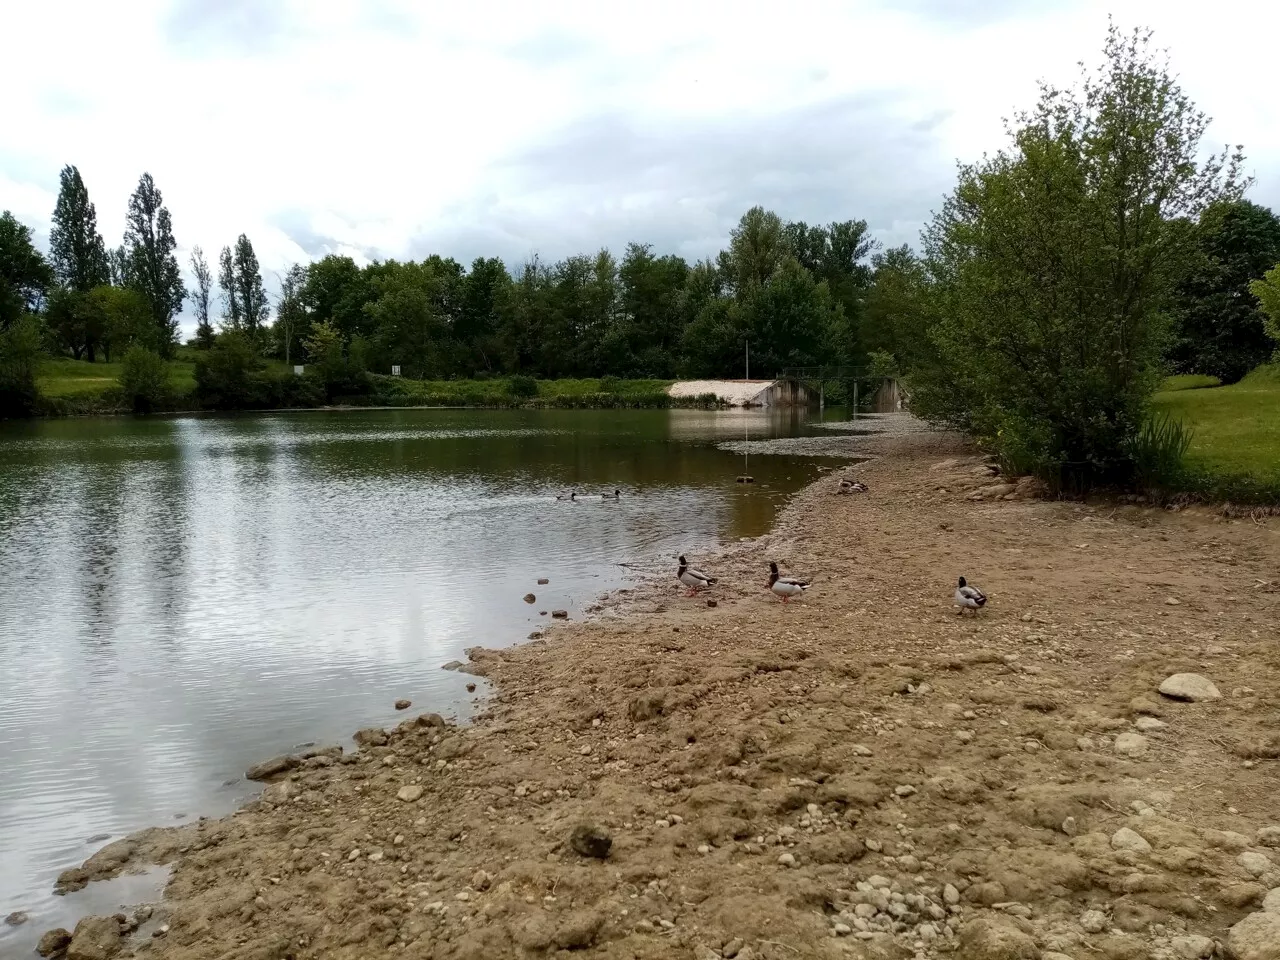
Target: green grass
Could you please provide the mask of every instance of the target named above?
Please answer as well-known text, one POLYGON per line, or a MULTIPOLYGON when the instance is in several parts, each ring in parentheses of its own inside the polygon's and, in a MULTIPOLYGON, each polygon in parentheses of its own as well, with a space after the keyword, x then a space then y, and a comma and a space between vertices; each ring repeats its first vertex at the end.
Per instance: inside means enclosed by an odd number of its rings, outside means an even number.
POLYGON ((1220 386, 1221 382, 1218 378, 1210 375, 1185 374, 1171 376, 1165 379, 1161 387, 1161 392, 1171 392, 1216 387, 1220 386))
MULTIPOLYGON (((90 362, 62 357, 47 359, 42 365, 37 382, 39 390, 45 397, 78 397, 86 394, 103 393, 119 385, 122 364, 118 362, 90 362)), ((170 378, 176 395, 184 395, 194 390, 194 362, 175 361, 170 363, 170 378)))
POLYGON ((1256 369, 1237 384, 1201 389, 1166 389, 1154 395, 1153 404, 1156 413, 1166 413, 1191 427, 1194 432, 1187 460, 1190 467, 1211 479, 1227 482, 1246 481, 1280 492, 1280 365, 1273 364, 1256 369))

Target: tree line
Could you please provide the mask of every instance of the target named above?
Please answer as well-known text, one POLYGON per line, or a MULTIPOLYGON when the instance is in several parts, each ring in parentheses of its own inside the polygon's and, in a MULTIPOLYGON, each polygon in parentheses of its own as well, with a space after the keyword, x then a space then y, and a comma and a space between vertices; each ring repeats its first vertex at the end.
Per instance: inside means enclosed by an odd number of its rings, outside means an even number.
POLYGON ((881 250, 863 219, 810 225, 755 206, 742 216, 719 255, 693 262, 642 243, 546 262, 536 256, 513 266, 486 256, 466 266, 445 255, 367 263, 336 255, 288 268, 271 303, 252 244, 245 235, 221 251, 213 270, 198 247, 191 251, 189 291, 178 269, 172 219, 152 178, 144 174, 130 200, 123 244, 108 251, 97 231, 95 213, 76 167, 64 168, 46 259, 30 244, 30 230, 6 213, 0 221, 0 325, 32 320, 28 341, 81 358, 110 357, 131 346, 165 357, 176 349, 176 315, 185 296, 196 318, 197 381, 211 405, 253 405, 245 384, 266 358, 316 366, 327 397, 357 395, 394 366, 415 379, 603 377, 739 377, 748 343, 754 372, 770 377, 788 366, 838 363, 905 378, 916 413, 971 431, 1014 468, 1073 482, 1121 478, 1154 451, 1142 449, 1152 390, 1167 372, 1207 373, 1231 383, 1272 358, 1280 325, 1280 217, 1247 199, 1239 148, 1207 156, 1201 149, 1207 124, 1140 30, 1125 34, 1111 26, 1101 68, 1072 90, 1043 85, 1037 105, 1009 121, 1006 148, 965 166, 917 245, 881 250))

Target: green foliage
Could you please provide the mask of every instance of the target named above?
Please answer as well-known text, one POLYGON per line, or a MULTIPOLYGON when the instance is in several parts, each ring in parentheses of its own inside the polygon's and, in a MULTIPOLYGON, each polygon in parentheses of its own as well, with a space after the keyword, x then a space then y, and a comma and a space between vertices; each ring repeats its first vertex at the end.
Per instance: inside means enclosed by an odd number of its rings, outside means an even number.
POLYGON ((47 289, 53 284, 53 274, 49 265, 31 242, 32 231, 6 210, 0 216, 0 329, 5 329, 26 313, 33 313, 42 306, 47 289))
POLYGON ((263 367, 255 345, 242 330, 229 330, 217 336, 214 346, 196 361, 195 371, 196 397, 202 406, 212 409, 247 409, 262 406, 267 393, 259 389, 255 376, 263 367))
POLYGON ((269 304, 263 283, 257 258, 251 243, 245 234, 241 234, 234 247, 223 247, 219 259, 219 283, 223 291, 225 330, 243 332, 253 344, 257 345, 259 334, 269 315, 269 304))
POLYGON ((517 398, 528 398, 538 395, 538 384, 534 378, 523 375, 514 375, 508 379, 507 387, 510 395, 517 398))
POLYGON ((276 355, 282 356, 286 365, 291 365, 294 357, 299 356, 302 337, 310 327, 311 322, 304 296, 304 290, 307 280, 307 269, 295 263, 281 280, 281 290, 276 319, 272 331, 276 355))
POLYGON ((1167 392, 1215 387, 1220 386, 1221 382, 1217 377, 1198 374, 1183 374, 1166 377, 1162 382, 1159 389, 1163 392, 1167 392))
POLYGON ((215 333, 210 317, 210 307, 212 287, 212 273, 200 246, 192 247, 190 263, 196 286, 189 294, 197 322, 195 341, 197 346, 202 349, 208 349, 213 346, 215 333))
POLYGON ((900 376, 899 366, 896 358, 890 352, 883 350, 873 350, 868 355, 867 371, 869 376, 873 378, 896 378, 900 376))
POLYGON ((1258 302, 1262 311, 1264 332, 1271 342, 1273 354, 1280 351, 1280 263, 1262 275, 1262 279, 1250 283, 1249 289, 1258 302))
POLYGON ((37 411, 39 400, 36 378, 42 354, 43 331, 37 318, 27 315, 0 329, 0 418, 31 416, 37 411))
POLYGON ((1195 244, 1191 263, 1179 288, 1174 310, 1177 321, 1177 339, 1169 355, 1174 367, 1181 372, 1210 374, 1230 384, 1270 357, 1276 345, 1267 334, 1267 317, 1249 292, 1251 283, 1280 260, 1280 217, 1267 208, 1244 200, 1215 204, 1204 211, 1194 229, 1195 244))
POLYGON ((120 383, 123 393, 133 412, 145 414, 165 407, 170 397, 169 369, 165 360, 158 353, 139 345, 134 345, 124 354, 120 383))
POLYGON ((1193 430, 1167 414, 1155 414, 1148 417, 1141 427, 1127 442, 1127 451, 1133 466, 1135 484, 1140 489, 1162 500, 1185 486, 1187 475, 1185 459, 1192 442, 1193 430))
POLYGON ((1240 193, 1239 155, 1201 158, 1199 145, 1207 122, 1149 50, 1147 35, 1122 36, 1113 26, 1107 36, 1104 67, 1077 92, 1044 87, 1035 110, 1019 116, 1011 131, 1012 148, 960 169, 959 184, 925 234, 935 316, 929 331, 941 363, 912 370, 912 408, 934 419, 973 428, 1007 458, 1031 458, 1048 481, 1080 486, 1126 479, 1131 470, 1130 441, 1143 426, 1149 397, 1160 378, 1168 306, 1193 239, 1185 223, 1215 202, 1234 199, 1240 193))
POLYGON ((52 219, 50 235, 51 259, 53 270, 58 282, 73 292, 84 293, 96 287, 110 282, 110 269, 104 243, 97 229, 95 206, 89 200, 87 191, 77 167, 67 165, 60 173, 60 189, 52 219))
POLYGON ((178 325, 174 315, 180 311, 186 292, 174 251, 176 247, 170 213, 163 203, 163 197, 149 173, 144 172, 134 193, 129 200, 123 250, 127 267, 127 285, 140 293, 147 300, 155 330, 152 339, 159 352, 166 357, 171 356, 176 343, 178 325))

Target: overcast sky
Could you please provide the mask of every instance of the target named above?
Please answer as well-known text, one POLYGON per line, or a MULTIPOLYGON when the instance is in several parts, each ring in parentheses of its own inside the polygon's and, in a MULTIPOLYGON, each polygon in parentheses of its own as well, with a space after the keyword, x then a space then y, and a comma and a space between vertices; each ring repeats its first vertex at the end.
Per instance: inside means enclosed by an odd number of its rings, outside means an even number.
POLYGON ((497 255, 513 264, 538 251, 546 260, 637 240, 694 259, 720 250, 738 217, 754 203, 811 223, 864 217, 884 244, 914 243, 922 224, 954 181, 954 164, 1003 145, 1001 117, 1034 102, 1038 77, 1069 84, 1080 60, 1097 63, 1110 11, 1122 26, 1151 25, 1197 104, 1214 118, 1209 140, 1245 144, 1255 201, 1280 208, 1280 115, 1274 61, 1280 7, 1251 0, 1111 0, 856 0, 778 4, 752 0, 625 3, 412 2, 408 0, 8 0, 0 17, 5 37, 0 73, 0 209, 10 209, 45 241, 62 165, 80 167, 108 244, 120 243, 127 198, 143 170, 152 173, 173 215, 181 256, 198 243, 210 257, 244 231, 255 245, 269 283, 290 264, 337 252, 357 259, 497 255))

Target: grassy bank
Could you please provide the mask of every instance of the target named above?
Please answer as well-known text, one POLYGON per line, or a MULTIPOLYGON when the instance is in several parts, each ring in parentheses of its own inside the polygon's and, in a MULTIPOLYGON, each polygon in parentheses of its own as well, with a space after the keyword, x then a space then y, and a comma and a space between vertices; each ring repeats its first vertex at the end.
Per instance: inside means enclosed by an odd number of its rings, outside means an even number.
MULTIPOLYGON (((518 377, 477 380, 418 380, 370 374, 364 389, 351 395, 329 395, 330 404, 402 407, 427 406, 582 409, 696 407, 716 407, 714 396, 672 400, 667 393, 670 380, 572 379, 541 381, 518 377)), ((130 412, 129 404, 120 387, 121 364, 56 358, 46 361, 37 380, 46 415, 58 416, 130 412)), ((185 353, 169 364, 172 394, 166 408, 176 411, 203 409, 196 392, 193 357, 185 353)), ((254 375, 264 380, 292 379, 293 375, 282 363, 269 363, 266 369, 254 375)), ((312 389, 284 392, 287 397, 326 397, 325 388, 308 373, 306 382, 312 389)), ((299 400, 268 402, 268 406, 317 406, 322 404, 299 400)), ((270 389, 263 394, 277 397, 283 391, 270 389)))
POLYGON ((1258 368, 1236 384, 1228 386, 1186 385, 1188 378, 1177 378, 1153 398, 1156 412, 1165 413, 1191 427, 1194 433, 1187 459, 1195 480, 1194 486, 1215 498, 1280 502, 1280 365, 1275 364, 1258 368))

